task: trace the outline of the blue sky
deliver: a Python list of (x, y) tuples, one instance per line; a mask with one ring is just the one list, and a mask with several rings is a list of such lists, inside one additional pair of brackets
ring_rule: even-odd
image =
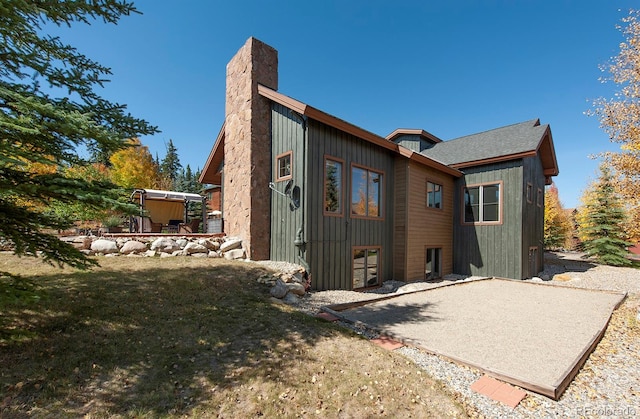
[(632, 1), (557, 0), (425, 1), (226, 1), (188, 0), (183, 1), (139, 0), (134, 3), (143, 14), (126, 17), (116, 26), (97, 23), (58, 30), (62, 38), (90, 57), (111, 68), (114, 74), (102, 92), (105, 97), (128, 105), (129, 112), (158, 126), (162, 133), (141, 139), (154, 155), (165, 156), (165, 143), (172, 139), (183, 165), (202, 169), (224, 118), (225, 70), (227, 62), (251, 35), (256, 37), (279, 51), (279, 91), (384, 137), (397, 128), (421, 128), (445, 140), (537, 118), (551, 127), (561, 174), (555, 178), (564, 207), (575, 207), (589, 180), (595, 178), (598, 163), (588, 156), (618, 148), (608, 140), (595, 118), (583, 115), (596, 97), (612, 97), (617, 87), (611, 83), (600, 84), (600, 66), (616, 55), (623, 36), (615, 27), (636, 3)]

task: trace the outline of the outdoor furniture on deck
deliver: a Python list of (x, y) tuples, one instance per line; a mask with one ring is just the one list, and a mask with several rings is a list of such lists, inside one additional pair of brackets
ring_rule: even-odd
[(192, 219), (191, 222), (187, 223), (180, 223), (179, 226), (179, 231), (177, 231), (181, 234), (189, 234), (196, 233), (198, 232), (198, 228), (201, 220), (199, 219)]

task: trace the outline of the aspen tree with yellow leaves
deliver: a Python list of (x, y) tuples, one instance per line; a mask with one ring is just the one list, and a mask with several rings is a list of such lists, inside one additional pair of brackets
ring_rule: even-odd
[(612, 99), (601, 98), (595, 101), (589, 114), (595, 116), (599, 119), (602, 128), (607, 134), (612, 142), (620, 143), (620, 151), (603, 154), (604, 161), (612, 170), (613, 184), (617, 193), (623, 198), (626, 212), (628, 216), (624, 226), (632, 242), (640, 242), (640, 20), (640, 15), (638, 11), (632, 10), (622, 21), (622, 25), (618, 26), (625, 39), (620, 45), (620, 52), (602, 69), (610, 75), (602, 80), (615, 83), (619, 89)]

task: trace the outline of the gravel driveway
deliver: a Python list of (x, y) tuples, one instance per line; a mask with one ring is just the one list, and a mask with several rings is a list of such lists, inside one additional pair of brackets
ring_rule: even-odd
[(622, 293), (549, 286), (510, 280), (488, 279), (406, 294), (334, 313), (345, 320), (355, 323), (359, 322), (376, 331), (422, 348), (429, 352), (481, 369), (503, 380), (554, 398), (559, 396), (593, 347), (601, 337), (612, 313), (624, 297)]
[[(413, 347), (405, 347), (396, 350), (415, 363), (417, 368), (427, 371), (433, 377), (441, 380), (455, 393), (471, 413), (487, 417), (509, 416), (517, 418), (540, 417), (632, 417), (640, 415), (640, 319), (638, 315), (640, 308), (640, 270), (629, 268), (617, 268), (593, 264), (580, 258), (581, 254), (569, 253), (546, 253), (545, 271), (540, 276), (548, 280), (534, 279), (523, 282), (542, 282), (546, 284), (589, 289), (628, 292), (628, 297), (614, 313), (603, 338), (577, 375), (557, 402), (532, 392), (514, 410), (472, 391), (469, 386), (482, 376), (482, 372)], [(389, 281), (381, 288), (372, 293), (359, 293), (347, 291), (327, 291), (310, 293), (297, 303), (297, 308), (310, 314), (316, 314), (322, 306), (379, 298), (381, 294), (393, 295), (442, 285), (429, 283), (405, 283)], [(466, 282), (478, 279), (451, 276), (443, 283)], [(351, 327), (370, 337), (375, 337), (375, 333), (343, 322), (345, 327)]]

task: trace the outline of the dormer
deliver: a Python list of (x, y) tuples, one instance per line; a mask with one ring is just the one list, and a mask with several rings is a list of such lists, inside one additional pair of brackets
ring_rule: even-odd
[(386, 139), (404, 147), (419, 153), (434, 146), (436, 144), (442, 142), (442, 140), (426, 131), (421, 129), (403, 129), (401, 128), (394, 131), (386, 137)]

